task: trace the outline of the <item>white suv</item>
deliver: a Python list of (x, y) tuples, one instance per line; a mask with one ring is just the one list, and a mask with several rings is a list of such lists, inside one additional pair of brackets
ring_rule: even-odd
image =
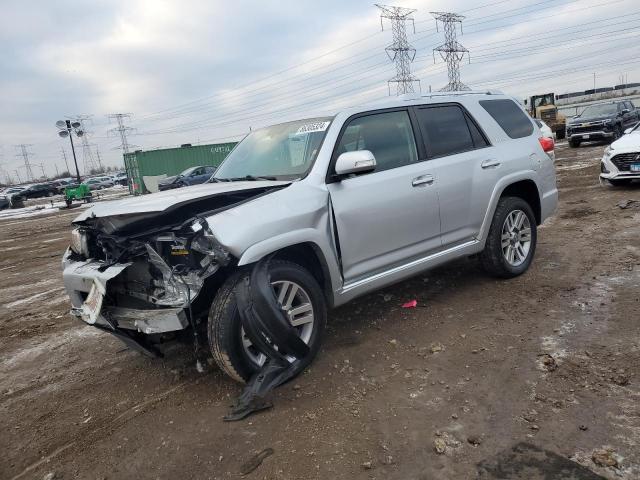
[(555, 211), (557, 200), (556, 177), (552, 158), (553, 140), (545, 137), (516, 101), (504, 94), (464, 92), (387, 99), (381, 103), (350, 108), (329, 116), (289, 122), (254, 131), (235, 147), (207, 184), (95, 205), (75, 219), (71, 246), (63, 257), (64, 281), (76, 315), (89, 324), (117, 336), (131, 346), (152, 355), (161, 354), (157, 344), (180, 331), (192, 332), (195, 348), (203, 347), (199, 339), (208, 337), (208, 350), (223, 371), (239, 381), (247, 381), (270, 360), (290, 364), (293, 375), (308, 365), (320, 347), (327, 309), (457, 258), (478, 254), (487, 272), (506, 279), (524, 273), (534, 257), (538, 226)]

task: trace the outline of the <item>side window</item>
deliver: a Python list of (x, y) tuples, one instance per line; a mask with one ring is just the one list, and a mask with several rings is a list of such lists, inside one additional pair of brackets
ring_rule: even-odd
[(534, 130), (533, 125), (527, 116), (516, 103), (508, 99), (499, 99), (495, 100), (481, 100), (479, 103), (493, 118), (511, 139), (523, 138), (531, 135)]
[(450, 155), (487, 146), (487, 143), (475, 124), (469, 119), (461, 107), (453, 105), (438, 106), (418, 108), (416, 112), (430, 155), (437, 156)]
[(482, 148), (489, 146), (489, 144), (484, 136), (480, 131), (475, 122), (467, 115), (465, 115), (473, 140), (475, 149)]
[(407, 111), (378, 113), (356, 118), (349, 122), (342, 135), (337, 148), (338, 155), (348, 151), (367, 150), (371, 151), (376, 159), (376, 172), (382, 171), (403, 166), (417, 161), (417, 154), (416, 145), (409, 117)]

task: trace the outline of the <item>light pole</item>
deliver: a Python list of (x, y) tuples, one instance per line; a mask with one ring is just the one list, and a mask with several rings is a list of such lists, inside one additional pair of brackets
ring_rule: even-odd
[(56, 122), (56, 126), (59, 130), (58, 135), (62, 138), (69, 137), (71, 145), (77, 176), (77, 181), (79, 185), (81, 181), (76, 155), (74, 145), (72, 138), (72, 133), (75, 133), (77, 137), (82, 137), (85, 133), (80, 129), (81, 123), (76, 121), (72, 122), (69, 120), (60, 120)]

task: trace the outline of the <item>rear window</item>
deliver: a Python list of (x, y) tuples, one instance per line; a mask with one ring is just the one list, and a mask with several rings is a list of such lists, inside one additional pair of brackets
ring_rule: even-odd
[(530, 136), (534, 130), (532, 122), (517, 104), (511, 100), (505, 99), (500, 99), (496, 100), (483, 100), (478, 103), (487, 111), (500, 126), (510, 138), (515, 139)]

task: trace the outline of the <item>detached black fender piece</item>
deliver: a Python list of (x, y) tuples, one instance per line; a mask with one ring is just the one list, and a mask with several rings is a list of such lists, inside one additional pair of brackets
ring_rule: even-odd
[(236, 286), (235, 293), (241, 320), (245, 333), (253, 343), (267, 358), (261, 370), (253, 375), (229, 415), (224, 418), (225, 422), (240, 420), (254, 412), (272, 407), (272, 404), (264, 399), (265, 395), (294, 376), (299, 362), (310, 354), (310, 348), (299, 337), (295, 329), (290, 323), (286, 314), (278, 304), (277, 299), (271, 285), (268, 269), (270, 257), (266, 257), (255, 264), (251, 272), (244, 276)]

